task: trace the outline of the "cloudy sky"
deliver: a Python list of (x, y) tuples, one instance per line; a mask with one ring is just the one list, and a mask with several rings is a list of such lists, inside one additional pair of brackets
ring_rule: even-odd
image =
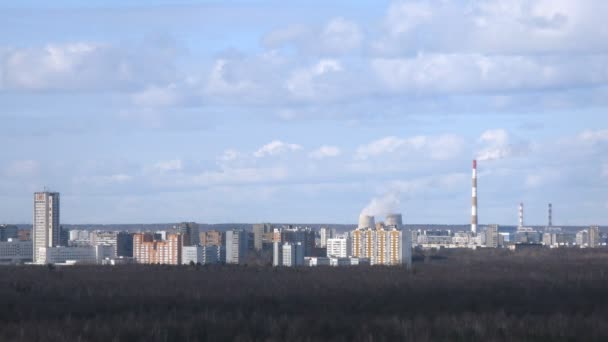
[(546, 203), (553, 202), (555, 224), (608, 224), (608, 2), (601, 0), (551, 0), (331, 1), (192, 1), (176, 6), (174, 1), (96, 0), (31, 1), (0, 4), (0, 222), (31, 223), (32, 193), (46, 187), (61, 192), (63, 223), (139, 223), (190, 220), (202, 222), (317, 222), (354, 223), (363, 209), (376, 214), (398, 209), (408, 223), (469, 223), (471, 159), (479, 158), (480, 223), (516, 224), (518, 202), (526, 202), (526, 224), (546, 224)]

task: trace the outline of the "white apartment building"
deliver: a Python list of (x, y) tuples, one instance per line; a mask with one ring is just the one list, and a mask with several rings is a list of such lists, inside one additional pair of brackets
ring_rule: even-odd
[(33, 262), (37, 262), (38, 249), (42, 248), (56, 247), (60, 245), (60, 206), (59, 193), (53, 192), (36, 192), (34, 195), (33, 222), (32, 234), (33, 248)]
[(343, 258), (347, 257), (351, 255), (351, 243), (347, 237), (342, 237), (338, 238), (331, 238), (327, 239), (326, 244), (326, 249), (327, 249), (326, 253), (327, 257), (334, 257)]
[(204, 264), (213, 264), (219, 262), (220, 246), (213, 245), (207, 246), (202, 246), (182, 246), (182, 264), (190, 264), (190, 262)]

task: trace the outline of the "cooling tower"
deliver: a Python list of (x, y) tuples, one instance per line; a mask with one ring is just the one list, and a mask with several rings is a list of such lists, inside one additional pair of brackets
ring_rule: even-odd
[(358, 228), (369, 228), (374, 229), (375, 227), (375, 223), (374, 216), (370, 216), (362, 214), (361, 216), (360, 214)]
[(393, 226), (400, 227), (403, 225), (402, 216), (401, 214), (388, 214), (385, 219), (385, 222), (386, 226)]

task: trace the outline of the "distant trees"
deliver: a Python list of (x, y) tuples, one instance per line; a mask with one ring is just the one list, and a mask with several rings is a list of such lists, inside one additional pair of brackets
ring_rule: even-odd
[(512, 252), (507, 250), (486, 249), (477, 251), (465, 250), (417, 251), (413, 273), (399, 267), (356, 267), (276, 268), (253, 265), (128, 265), (112, 267), (88, 266), (58, 267), (49, 273), (44, 267), (0, 267), (0, 341), (64, 340), (99, 341), (194, 341), (198, 340), (281, 341), (391, 341), (480, 340), (487, 341), (528, 340), (599, 341), (608, 339), (608, 305), (605, 293), (608, 286), (608, 251), (567, 249)]

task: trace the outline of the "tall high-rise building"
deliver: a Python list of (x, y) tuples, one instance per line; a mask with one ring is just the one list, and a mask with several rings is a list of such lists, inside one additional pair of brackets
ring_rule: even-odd
[(282, 266), (292, 267), (297, 266), (304, 266), (304, 247), (300, 241), (295, 243), (283, 243), (282, 248)]
[(498, 248), (499, 244), (499, 242), (498, 225), (489, 225), (486, 230), (485, 234), (486, 236), (485, 243), (486, 247), (493, 248)]
[(231, 264), (239, 264), (244, 262), (247, 255), (248, 249), (248, 235), (246, 231), (239, 229), (234, 229), (226, 232), (226, 263)]
[(198, 224), (194, 222), (183, 222), (178, 224), (175, 228), (176, 228), (176, 232), (182, 234), (183, 238), (183, 246), (194, 246), (200, 244), (199, 228)]
[(59, 193), (55, 192), (36, 192), (34, 195), (33, 222), (32, 234), (33, 246), (33, 262), (36, 263), (37, 259), (37, 252), (39, 248), (55, 247), (60, 245), (61, 232), (60, 221), (60, 204)]
[(263, 223), (259, 224), (254, 224), (252, 228), (254, 237), (253, 246), (255, 250), (260, 251), (263, 249), (263, 244), (273, 242), (268, 240), (269, 235), (267, 234), (272, 233), (273, 229), (271, 223)]
[(477, 203), (478, 205), (477, 196), (477, 161), (473, 159), (472, 182), (472, 210), (471, 231), (473, 234), (477, 234), (478, 218), (478, 210)]
[(596, 248), (600, 246), (600, 239), (599, 226), (591, 226), (588, 230), (588, 244), (589, 248)]
[(322, 248), (326, 248), (329, 239), (335, 238), (336, 234), (336, 232), (335, 228), (327, 228), (323, 227), (319, 229), (319, 247)]

